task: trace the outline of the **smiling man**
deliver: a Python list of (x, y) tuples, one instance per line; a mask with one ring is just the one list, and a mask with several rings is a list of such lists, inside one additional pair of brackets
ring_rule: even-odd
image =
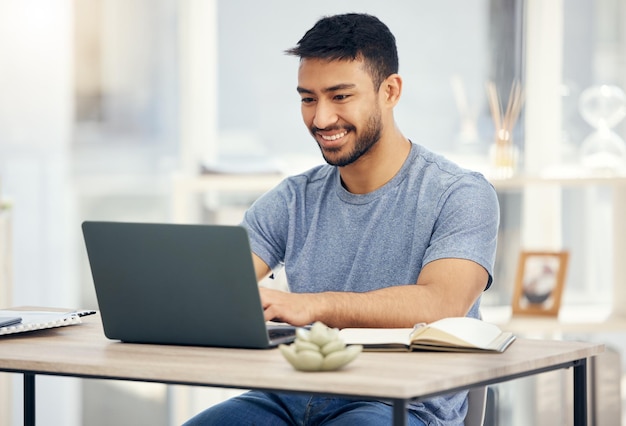
[[(499, 216), (496, 192), (482, 175), (465, 170), (406, 138), (396, 124), (393, 111), (402, 94), (395, 38), (386, 26), (375, 17), (363, 14), (347, 14), (322, 18), (288, 53), (300, 58), (297, 91), (300, 95), (303, 120), (328, 163), (291, 177), (260, 198), (245, 214), (243, 224), (249, 232), (257, 278), (262, 279), (274, 269), (284, 265), (290, 292), (260, 288), (266, 320), (277, 320), (300, 326), (319, 321), (333, 327), (406, 327), (451, 316), (477, 316), (481, 293), (491, 285)], [(188, 424), (296, 424), (301, 425), (342, 424), (389, 425), (393, 408), (384, 402), (315, 397), (252, 391), (213, 407), (192, 418)], [(410, 425), (461, 425), (467, 409), (466, 391), (410, 405), (409, 420)]]

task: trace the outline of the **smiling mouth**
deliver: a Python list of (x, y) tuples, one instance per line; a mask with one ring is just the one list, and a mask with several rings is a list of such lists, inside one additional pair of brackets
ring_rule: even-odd
[(319, 133), (318, 134), (323, 140), (330, 141), (335, 141), (344, 137), (348, 133), (347, 131), (343, 131), (343, 132), (331, 135), (326, 135)]

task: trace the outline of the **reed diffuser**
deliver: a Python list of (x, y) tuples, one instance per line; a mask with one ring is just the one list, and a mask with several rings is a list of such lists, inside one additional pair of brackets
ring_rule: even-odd
[(495, 84), (491, 81), (487, 83), (487, 90), (489, 105), (495, 129), (495, 139), (493, 144), (490, 149), (490, 158), (496, 178), (509, 178), (515, 173), (517, 166), (519, 151), (513, 142), (512, 135), (513, 129), (519, 117), (523, 103), (523, 94), (521, 85), (516, 79), (512, 84), (506, 109), (503, 111), (499, 95)]

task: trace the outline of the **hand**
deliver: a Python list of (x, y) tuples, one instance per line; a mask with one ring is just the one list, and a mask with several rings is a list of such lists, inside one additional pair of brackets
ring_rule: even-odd
[(290, 293), (278, 290), (260, 287), (259, 289), (266, 322), (270, 320), (284, 322), (297, 326), (304, 326), (313, 323), (316, 319), (314, 313), (313, 305), (315, 294), (302, 294)]

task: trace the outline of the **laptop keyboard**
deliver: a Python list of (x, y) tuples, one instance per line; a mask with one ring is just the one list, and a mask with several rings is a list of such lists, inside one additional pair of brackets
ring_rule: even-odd
[(295, 336), (296, 328), (287, 326), (285, 327), (268, 327), (268, 333), (270, 340), (280, 339), (288, 337), (292, 337)]

